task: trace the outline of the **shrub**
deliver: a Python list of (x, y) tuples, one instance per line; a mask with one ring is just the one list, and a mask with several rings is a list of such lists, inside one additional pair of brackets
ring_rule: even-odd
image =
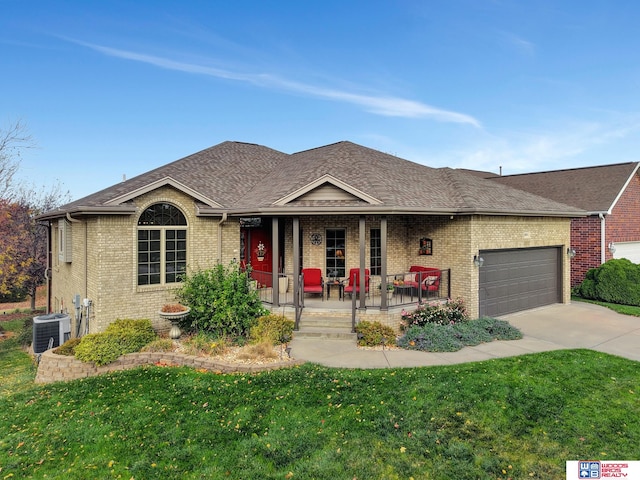
[(415, 311), (411, 312), (407, 312), (403, 310), (402, 315), (401, 329), (404, 330), (412, 326), (422, 326), (428, 324), (445, 325), (458, 323), (467, 320), (467, 315), (466, 308), (462, 299), (453, 300), (449, 299), (444, 303), (438, 301), (419, 304)]
[(81, 342), (81, 338), (73, 338), (68, 340), (56, 349), (53, 352), (59, 355), (72, 356), (76, 355), (75, 354), (75, 350), (76, 346)]
[(170, 352), (174, 350), (174, 344), (172, 340), (168, 338), (160, 338), (153, 341), (145, 346), (140, 350), (143, 352)]
[(32, 344), (33, 340), (33, 317), (29, 317), (24, 320), (23, 325), (16, 337), (16, 342), (24, 348), (28, 347)]
[(289, 342), (292, 338), (294, 326), (294, 322), (281, 315), (269, 314), (258, 318), (256, 324), (250, 329), (250, 338), (253, 343), (270, 342), (272, 346)]
[(109, 325), (105, 331), (101, 333), (85, 335), (75, 349), (75, 357), (84, 362), (93, 362), (98, 366), (105, 365), (114, 361), (121, 355), (138, 351), (157, 337), (152, 327), (150, 320), (146, 319), (141, 320), (119, 319)]
[(182, 286), (177, 292), (177, 296), (181, 303), (191, 308), (190, 315), (182, 321), (180, 326), (186, 330), (204, 330), (222, 337), (246, 335), (255, 323), (257, 317), (269, 313), (262, 305), (257, 292), (249, 289), (249, 278), (247, 272), (242, 272), (237, 264), (231, 264), (227, 267), (218, 265), (212, 269), (199, 271), (189, 275), (185, 279)]
[(218, 338), (211, 334), (206, 332), (197, 332), (199, 333), (186, 338), (182, 343), (185, 354), (200, 356), (219, 355), (225, 352), (227, 348), (227, 342), (223, 339)]
[(251, 360), (258, 360), (262, 358), (266, 358), (269, 359), (277, 357), (277, 353), (274, 350), (272, 341), (264, 341), (259, 343), (252, 345), (248, 347), (238, 355), (238, 359)]
[(397, 342), (398, 346), (408, 349), (435, 352), (450, 352), (459, 350), (465, 346), (453, 333), (451, 325), (441, 325), (429, 323), (421, 326), (417, 325), (410, 326), (402, 337)]
[(514, 340), (522, 338), (522, 333), (505, 321), (484, 317), (480, 319), (445, 325), (429, 323), (422, 326), (414, 325), (409, 327), (397, 343), (401, 348), (434, 352), (445, 352), (456, 351), (466, 346), (490, 342), (494, 340)]
[(388, 344), (395, 344), (395, 340), (396, 336), (394, 330), (390, 327), (377, 322), (360, 321), (356, 327), (356, 332), (358, 335), (358, 345), (363, 346), (376, 346)]
[(517, 340), (523, 337), (522, 332), (517, 328), (511, 325), (506, 321), (487, 317), (483, 317), (472, 322), (482, 329), (494, 340)]
[(578, 294), (584, 298), (625, 305), (629, 305), (640, 306), (640, 289), (637, 287), (640, 282), (640, 265), (635, 264), (627, 259), (611, 259), (597, 268), (588, 271), (582, 283), (578, 289)]
[(452, 325), (451, 332), (464, 346), (474, 346), (483, 343), (491, 342), (493, 338), (483, 327), (476, 322), (472, 321), (468, 321)]

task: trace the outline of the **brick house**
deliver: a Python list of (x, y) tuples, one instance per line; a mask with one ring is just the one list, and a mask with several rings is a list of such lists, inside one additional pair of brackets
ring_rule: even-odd
[(589, 269), (597, 267), (611, 258), (627, 258), (635, 263), (640, 263), (640, 177), (638, 171), (640, 163), (636, 162), (514, 175), (500, 176), (489, 174), (485, 176), (501, 184), (522, 190), (578, 208), (587, 212), (589, 216), (574, 218), (571, 223), (571, 248), (575, 250), (575, 256), (571, 263), (571, 287), (579, 285)]
[[(158, 329), (164, 326), (157, 313), (163, 303), (172, 301), (182, 273), (232, 262), (251, 265), (260, 276), (257, 282), (266, 305), (280, 307), (300, 298), (299, 273), (303, 267), (320, 267), (325, 277), (334, 275), (344, 279), (352, 268), (370, 272), (371, 294), (357, 299), (357, 311), (378, 315), (374, 317), (397, 327), (401, 309), (416, 305), (412, 293), (410, 303), (400, 296), (389, 301), (373, 288), (392, 279), (406, 279), (412, 266), (437, 268), (444, 276), (437, 297), (463, 298), (472, 316), (499, 315), (551, 303), (567, 303), (570, 298), (568, 256), (571, 219), (585, 214), (580, 209), (450, 168), (431, 168), (349, 142), (341, 142), (289, 155), (260, 145), (236, 142), (224, 142), (67, 204), (39, 217), (49, 225), (51, 250), (49, 285), (49, 307), (51, 312), (68, 312), (77, 328), (76, 309), (87, 299), (87, 331), (99, 332), (117, 318), (151, 318)], [(326, 302), (324, 293), (320, 308), (339, 304), (334, 297)]]

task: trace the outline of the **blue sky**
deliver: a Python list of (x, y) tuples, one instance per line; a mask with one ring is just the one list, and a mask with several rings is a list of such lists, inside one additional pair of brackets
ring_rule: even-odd
[(24, 121), (38, 146), (23, 153), (21, 177), (46, 186), (58, 180), (77, 198), (221, 142), (231, 140), (261, 144), (290, 154), (345, 139), (433, 167), (471, 168), (509, 174), (640, 160), (640, 2), (631, 1), (522, 0), (273, 1), (63, 1), (0, 0), (0, 127), (5, 128), (17, 119)]

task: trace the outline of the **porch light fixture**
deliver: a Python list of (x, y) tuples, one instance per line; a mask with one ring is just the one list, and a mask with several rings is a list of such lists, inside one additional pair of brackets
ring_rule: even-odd
[(616, 249), (615, 243), (611, 242), (608, 244), (608, 249), (611, 254), (613, 255), (615, 253)]
[(576, 255), (576, 250), (572, 248), (567, 248), (567, 256), (570, 258), (574, 258)]
[(476, 267), (482, 267), (484, 263), (484, 258), (479, 255), (474, 255), (473, 262)]

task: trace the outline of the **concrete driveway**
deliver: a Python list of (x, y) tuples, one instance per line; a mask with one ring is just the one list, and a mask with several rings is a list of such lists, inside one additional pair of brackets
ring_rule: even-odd
[(546, 342), (559, 348), (586, 348), (623, 357), (634, 360), (640, 361), (640, 317), (636, 317), (619, 314), (607, 308), (583, 302), (574, 302), (570, 304), (557, 304), (517, 313), (500, 317), (520, 329), (526, 338)]

